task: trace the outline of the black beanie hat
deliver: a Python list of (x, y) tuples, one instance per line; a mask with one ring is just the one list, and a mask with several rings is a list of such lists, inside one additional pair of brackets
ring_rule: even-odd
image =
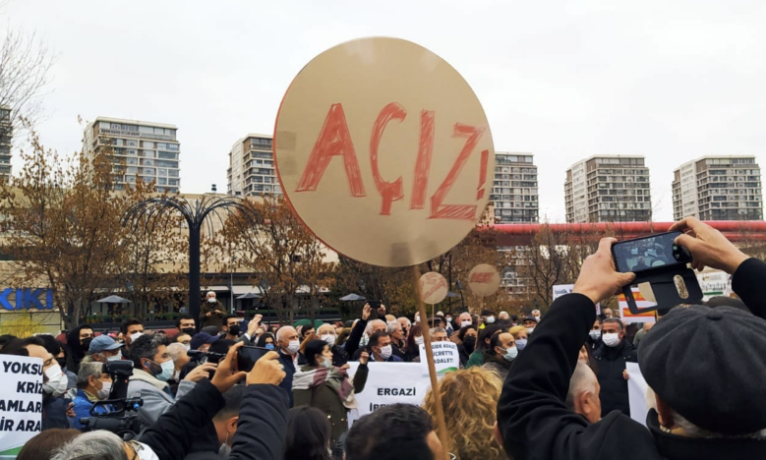
[(640, 342), (638, 353), (639, 365), (646, 382), (665, 403), (690, 422), (705, 430), (726, 435), (741, 435), (753, 433), (766, 428), (766, 321), (743, 311), (729, 307), (711, 308), (699, 306), (675, 308), (659, 320)]

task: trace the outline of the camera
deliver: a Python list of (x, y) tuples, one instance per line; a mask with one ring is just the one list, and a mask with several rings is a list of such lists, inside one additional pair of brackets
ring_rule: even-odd
[[(136, 413), (143, 405), (143, 401), (140, 397), (128, 398), (127, 394), (129, 379), (133, 372), (133, 361), (112, 361), (103, 364), (103, 373), (109, 374), (113, 382), (108, 400), (95, 402), (90, 411), (91, 417), (81, 418), (80, 423), (85, 427), (83, 431), (104, 430), (112, 432), (128, 440), (136, 436), (140, 430), (140, 421)], [(102, 413), (95, 413), (101, 407)]]

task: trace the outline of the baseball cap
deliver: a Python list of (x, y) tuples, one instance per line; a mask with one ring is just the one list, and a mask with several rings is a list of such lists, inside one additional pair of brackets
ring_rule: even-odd
[(206, 344), (211, 344), (219, 340), (221, 336), (217, 335), (211, 335), (205, 332), (199, 332), (192, 337), (190, 344), (190, 350), (198, 350), (201, 345)]
[(90, 354), (97, 353), (104, 351), (111, 351), (122, 347), (124, 345), (118, 342), (113, 339), (107, 335), (101, 335), (94, 338), (91, 342), (88, 351)]

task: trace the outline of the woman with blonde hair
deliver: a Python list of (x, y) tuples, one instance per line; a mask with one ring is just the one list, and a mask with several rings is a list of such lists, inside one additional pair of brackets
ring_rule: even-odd
[[(501, 380), (491, 371), (478, 367), (473, 367), (446, 374), (440, 382), (439, 389), (448, 432), (450, 436), (449, 449), (457, 460), (507, 460), (507, 454), (494, 436), (494, 426), (496, 419), (496, 409), (502, 386)], [(423, 407), (429, 413), (436, 425), (436, 409), (433, 392), (429, 389)]]
[(519, 352), (521, 352), (526, 346), (528, 338), (528, 333), (526, 327), (522, 326), (515, 326), (510, 328), (509, 333), (513, 335), (515, 342)]

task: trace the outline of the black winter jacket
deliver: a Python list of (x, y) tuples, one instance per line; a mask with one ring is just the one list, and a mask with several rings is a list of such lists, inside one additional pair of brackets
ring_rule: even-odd
[[(272, 385), (250, 385), (246, 390), (241, 408), (237, 432), (234, 439), (230, 458), (240, 460), (280, 460), (283, 453), (285, 436), (287, 432), (288, 402), (287, 394), (279, 387)], [(173, 407), (159, 418), (141, 437), (140, 441), (151, 447), (161, 460), (183, 460), (190, 454), (192, 446), (197, 438), (209, 437), (209, 422), (213, 417), (225, 404), (223, 397), (216, 387), (207, 379), (203, 379), (186, 395), (175, 403)], [(197, 459), (218, 459), (217, 453), (220, 446), (216, 445), (210, 455), (206, 453), (202, 456), (198, 453)]]
[[(567, 409), (565, 401), (571, 376), (577, 362), (578, 354), (595, 320), (595, 309), (592, 301), (581, 294), (569, 294), (556, 300), (531, 337), (527, 346), (515, 361), (513, 371), (505, 382), (498, 406), (498, 422), (506, 450), (514, 459), (589, 460), (681, 460), (766, 459), (766, 442), (755, 439), (713, 439), (682, 437), (662, 432), (659, 427), (656, 412), (651, 411), (647, 418), (648, 430), (620, 412), (611, 412), (598, 423), (591, 424), (583, 417)], [(741, 264), (733, 276), (733, 289), (756, 316), (764, 318), (766, 311), (766, 264), (756, 259), (749, 259)]]
[(593, 357), (596, 362), (596, 372), (601, 389), (600, 394), (602, 409), (602, 417), (614, 410), (618, 410), (626, 415), (630, 415), (628, 388), (628, 382), (624, 379), (623, 372), (626, 368), (626, 362), (637, 362), (637, 350), (627, 339), (623, 339), (621, 344), (615, 347), (608, 347), (602, 342), (599, 348), (593, 353)]

